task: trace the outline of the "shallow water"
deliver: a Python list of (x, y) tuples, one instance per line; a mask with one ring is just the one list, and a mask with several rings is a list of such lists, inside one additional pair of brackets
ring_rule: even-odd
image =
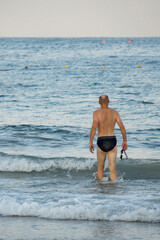
[(145, 239), (147, 240), (151, 239), (158, 240), (160, 233), (160, 225), (158, 224), (130, 222), (121, 222), (91, 221), (77, 221), (71, 220), (67, 221), (61, 220), (52, 220), (32, 218), (18, 218), (16, 217), (12, 218), (8, 217), (0, 218), (0, 223), (1, 239), (14, 239), (12, 240), (22, 239), (26, 240), (35, 239), (61, 240), (62, 239), (71, 240), (76, 239), (81, 240), (90, 239), (88, 240), (105, 239), (110, 239), (117, 240), (115, 239), (126, 240), (141, 240)]
[[(160, 176), (159, 119), (160, 113), (159, 106), (160, 38), (132, 38), (132, 44), (128, 44), (128, 39), (122, 38), (108, 38), (105, 44), (101, 43), (103, 39), (97, 38), (68, 39), (50, 38), (37, 39), (31, 38), (0, 38), (0, 51), (1, 55), (0, 72), (0, 103), (1, 107), (0, 130), (0, 216), (0, 222), (6, 221), (17, 229), (21, 218), (23, 227), (30, 228), (29, 221), (33, 222), (38, 221), (44, 230), (43, 234), (54, 226), (56, 234), (55, 239), (65, 239), (66, 230), (71, 222), (73, 227), (69, 228), (67, 238), (74, 239), (77, 234), (76, 229), (81, 229), (87, 232), (86, 226), (92, 228), (88, 234), (88, 239), (96, 239), (96, 234), (103, 239), (108, 231), (112, 238), (116, 239), (121, 229), (125, 230), (126, 238), (124, 234), (122, 239), (129, 239), (129, 231), (134, 233), (131, 239), (154, 239), (160, 234), (158, 228), (160, 220)], [(122, 138), (117, 125), (115, 131), (118, 142), (117, 171), (119, 180), (113, 183), (108, 181), (96, 182), (96, 152), (93, 156), (88, 149), (89, 137), (93, 111), (98, 108), (98, 96), (105, 93), (109, 95), (111, 108), (118, 110), (126, 128), (128, 139), (128, 148), (127, 152), (129, 159), (120, 160), (119, 156), (121, 148)], [(11, 229), (2, 232), (5, 240), (10, 235)], [(32, 228), (34, 237), (29, 239), (40, 239), (33, 227)], [(105, 177), (109, 176), (106, 160)], [(85, 239), (84, 233), (80, 233), (78, 239)], [(59, 227), (62, 223), (63, 229), (60, 234)], [(20, 239), (18, 231), (14, 238)], [(50, 233), (48, 233), (48, 239), (52, 239)], [(25, 239), (29, 238), (27, 230)], [(96, 136), (94, 142), (96, 148)], [(102, 69), (101, 65), (107, 67)], [(112, 228), (117, 229), (110, 232)], [(136, 67), (141, 64), (141, 68)], [(101, 233), (98, 231), (102, 227)]]

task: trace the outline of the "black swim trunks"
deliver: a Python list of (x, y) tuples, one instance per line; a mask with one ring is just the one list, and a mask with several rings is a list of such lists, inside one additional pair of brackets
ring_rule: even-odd
[(100, 149), (104, 152), (108, 152), (112, 150), (116, 145), (117, 144), (117, 140), (115, 136), (101, 136), (103, 137), (99, 137), (97, 141), (97, 144)]

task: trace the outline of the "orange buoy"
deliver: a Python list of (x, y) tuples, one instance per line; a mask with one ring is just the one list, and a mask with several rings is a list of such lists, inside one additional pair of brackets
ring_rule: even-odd
[(63, 67), (66, 68), (70, 68), (67, 66)]
[(103, 69), (107, 68), (105, 66), (101, 66), (102, 70)]
[(26, 66), (25, 65), (25, 69), (28, 69), (30, 67)]
[(138, 67), (137, 65), (137, 68), (141, 68), (140, 64)]
[(130, 40), (128, 40), (128, 43), (132, 43), (132, 41)]
[(106, 41), (104, 40), (101, 42), (106, 43)]

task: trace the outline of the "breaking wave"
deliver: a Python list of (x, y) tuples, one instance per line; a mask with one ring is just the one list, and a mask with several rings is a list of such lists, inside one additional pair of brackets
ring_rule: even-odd
[(34, 171), (39, 172), (47, 171), (48, 170), (53, 171), (57, 169), (68, 170), (89, 170), (93, 168), (96, 164), (96, 163), (95, 159), (81, 158), (74, 157), (46, 158), (36, 157), (32, 156), (18, 155), (14, 155), (2, 154), (1, 152), (0, 157), (1, 161), (0, 162), (0, 171), (3, 172), (30, 172)]
[[(15, 155), (3, 153), (0, 153), (0, 172), (22, 172), (26, 173), (37, 172), (39, 173), (47, 171), (67, 170), (72, 171), (72, 170), (77, 171), (90, 171), (91, 174), (97, 170), (97, 160), (93, 158), (77, 157), (58, 157), (48, 158), (23, 155)], [(160, 161), (156, 159), (149, 160), (149, 159), (129, 159), (127, 160), (117, 161), (117, 170), (118, 174), (123, 175), (123, 179), (159, 179), (160, 165)], [(105, 168), (107, 168), (107, 160)]]
[(82, 200), (77, 198), (69, 199), (61, 199), (56, 202), (50, 202), (42, 204), (35, 202), (27, 202), (20, 203), (12, 198), (10, 197), (4, 197), (0, 202), (0, 215), (4, 216), (37, 217), (49, 219), (74, 220), (78, 220), (107, 221), (111, 221), (146, 222), (160, 222), (160, 207), (156, 204), (150, 204), (149, 200), (143, 204), (143, 201), (130, 199), (112, 199), (111, 201), (105, 200), (98, 201), (98, 203), (94, 202), (94, 200), (86, 201), (80, 201)]

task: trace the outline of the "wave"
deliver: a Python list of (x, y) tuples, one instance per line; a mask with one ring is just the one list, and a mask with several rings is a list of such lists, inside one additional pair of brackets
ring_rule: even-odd
[(160, 161), (156, 159), (140, 159), (132, 160), (134, 159), (129, 159), (127, 160), (123, 160), (118, 163), (120, 164), (117, 164), (117, 168), (119, 171), (119, 172), (123, 173), (123, 178), (126, 179), (160, 179)]
[(3, 197), (0, 201), (0, 215), (5, 216), (35, 217), (58, 220), (75, 220), (110, 221), (145, 222), (160, 222), (160, 209), (159, 205), (145, 201), (143, 205), (143, 201), (138, 201), (134, 202), (133, 199), (126, 199), (126, 201), (118, 199), (110, 201), (106, 200), (99, 200), (98, 202), (93, 200), (83, 201), (77, 198), (69, 199), (61, 199), (55, 202), (42, 203), (34, 202), (28, 202), (26, 201), (21, 203), (10, 197)]
[(0, 69), (0, 71), (6, 71), (4, 72), (8, 71), (12, 71), (16, 69)]
[(57, 169), (68, 170), (89, 170), (95, 166), (97, 162), (93, 159), (86, 158), (68, 157), (64, 157), (46, 158), (30, 156), (20, 155), (10, 155), (2, 153), (0, 153), (0, 171), (3, 172), (27, 172), (29, 173), (34, 171), (39, 172), (43, 172), (48, 170), (53, 171)]
[[(93, 158), (77, 157), (57, 157), (49, 158), (21, 155), (15, 155), (3, 153), (0, 153), (0, 172), (12, 172), (12, 173), (16, 172), (30, 173), (34, 172), (41, 173), (47, 171), (56, 171), (60, 170), (75, 171), (89, 171), (91, 175), (97, 171), (97, 160)], [(118, 175), (123, 177), (124, 180), (143, 179), (160, 179), (159, 173), (160, 171), (160, 161), (156, 159), (149, 160), (149, 159), (130, 159), (118, 161), (116, 166)], [(105, 172), (107, 167), (108, 167), (106, 161)]]
[(142, 101), (143, 104), (155, 104), (153, 102), (149, 101)]
[[(32, 138), (34, 138), (33, 137), (38, 139), (39, 137), (39, 135), (46, 136), (50, 135), (50, 139), (54, 138), (53, 137), (53, 135), (57, 134), (57, 136), (64, 136), (68, 138), (77, 137), (87, 137), (88, 139), (88, 135), (89, 129), (88, 129), (86, 134), (86, 129), (85, 129), (81, 127), (67, 126), (52, 126), (38, 125), (26, 124), (22, 124), (20, 125), (4, 125), (0, 126), (0, 131), (3, 132), (11, 134), (13, 134), (19, 137), (23, 134), (23, 138), (26, 136)], [(33, 135), (34, 133), (34, 137)], [(36, 133), (36, 137), (35, 135)]]
[(58, 132), (62, 132), (60, 131), (68, 133), (71, 131), (72, 132), (77, 132), (77, 128), (79, 131), (79, 129), (84, 131), (85, 130), (81, 127), (67, 126), (68, 125), (64, 126), (56, 126), (52, 125), (48, 126), (44, 125), (39, 125), (25, 124), (22, 124), (18, 125), (2, 125), (1, 124), (0, 129), (7, 131), (8, 130), (25, 131), (25, 130), (28, 131), (47, 132), (51, 133)]

